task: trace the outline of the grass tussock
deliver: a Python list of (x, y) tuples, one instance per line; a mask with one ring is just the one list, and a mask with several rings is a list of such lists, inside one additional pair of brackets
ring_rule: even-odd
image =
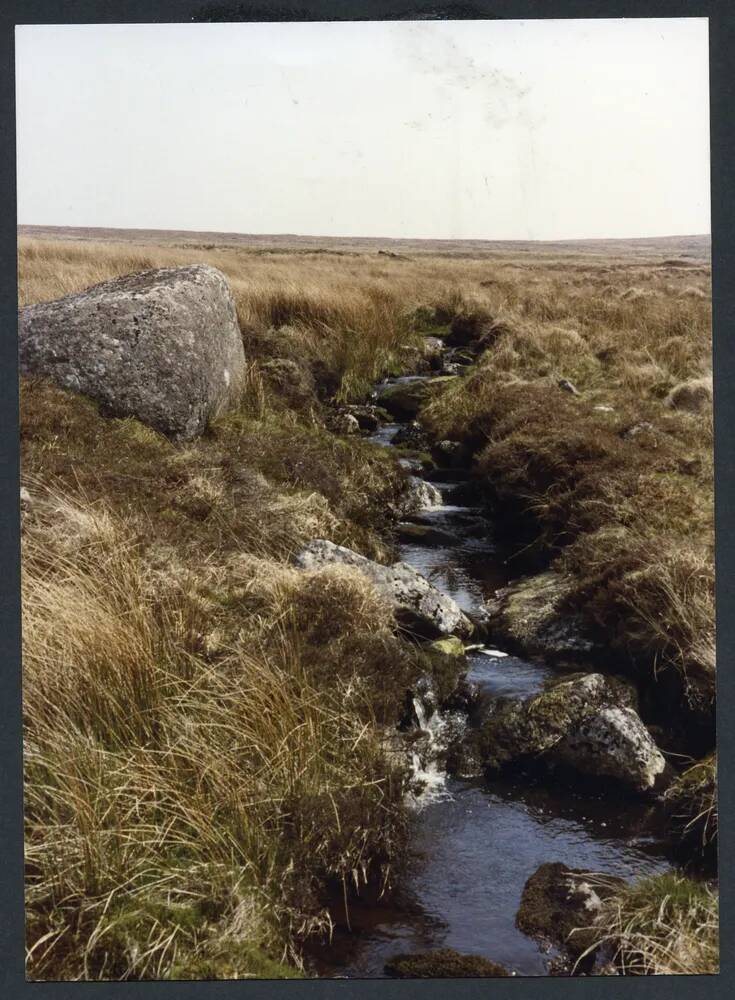
[[(328, 650), (321, 655), (332, 664), (328, 685), (313, 669), (315, 635), (295, 640), (288, 621), (335, 586), (341, 598), (353, 594), (349, 610), (362, 615), (351, 641), (357, 647), (361, 633), (389, 637), (387, 613), (363, 581), (296, 581), (294, 572), (270, 563), (240, 569), (241, 599), (231, 587), (229, 616), (205, 598), (200, 577), (167, 579), (147, 566), (126, 523), (102, 505), (77, 506), (67, 497), (36, 498), (33, 515), (24, 526), (24, 677), (28, 974), (34, 979), (106, 979), (293, 975), (300, 967), (298, 942), (329, 929), (323, 894), (328, 882), (359, 887), (369, 874), (386, 876), (402, 842), (401, 774), (386, 756), (374, 719), (369, 686), (357, 685)], [(247, 586), (258, 593), (258, 606), (247, 609)], [(270, 587), (255, 586), (258, 572), (269, 575)], [(334, 636), (343, 636), (347, 626), (335, 623)]]
[(667, 791), (664, 800), (670, 819), (675, 825), (683, 841), (690, 843), (707, 857), (712, 857), (716, 851), (718, 831), (717, 784), (717, 758), (713, 754), (687, 768)]
[(595, 925), (602, 934), (600, 941), (611, 955), (613, 964), (622, 975), (710, 975), (719, 972), (719, 910), (717, 893), (706, 884), (673, 873), (646, 878), (605, 899)]

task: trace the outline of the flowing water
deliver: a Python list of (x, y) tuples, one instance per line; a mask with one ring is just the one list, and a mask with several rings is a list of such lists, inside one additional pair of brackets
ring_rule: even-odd
[[(314, 957), (314, 968), (321, 976), (382, 977), (386, 960), (399, 953), (421, 952), (446, 947), (483, 956), (521, 975), (546, 975), (552, 955), (516, 928), (515, 919), (525, 881), (543, 862), (561, 862), (571, 867), (628, 877), (657, 873), (672, 866), (664, 831), (656, 826), (653, 806), (609, 792), (599, 797), (562, 784), (521, 777), (490, 782), (446, 777), (435, 764), (423, 764), (416, 754), (413, 766), (425, 783), (423, 792), (416, 798), (411, 821), (413, 854), (397, 892), (382, 900), (370, 895), (334, 912), (336, 927), (330, 944)], [(400, 546), (400, 556), (470, 612), (509, 578), (483, 510), (452, 502), (459, 475), (450, 483), (435, 482), (445, 501), (422, 512), (417, 521), (440, 529), (457, 539), (450, 544), (428, 545), (414, 541)], [(538, 692), (553, 672), (546, 664), (530, 662), (489, 645), (468, 651), (469, 678), (492, 697), (528, 697)], [(417, 699), (416, 705), (420, 726), (435, 737), (443, 722), (439, 716), (428, 717)], [(387, 424), (371, 436), (376, 445), (389, 446), (400, 424)]]

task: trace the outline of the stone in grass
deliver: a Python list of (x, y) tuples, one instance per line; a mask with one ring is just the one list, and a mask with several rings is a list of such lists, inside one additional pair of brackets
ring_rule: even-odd
[(398, 978), (469, 978), (506, 977), (511, 975), (506, 968), (479, 955), (464, 954), (449, 948), (444, 948), (434, 951), (393, 956), (385, 965), (385, 972), (390, 976)]
[(24, 307), (19, 313), (19, 356), (21, 373), (49, 378), (62, 387), (95, 398), (104, 412), (116, 416), (132, 416), (172, 438), (189, 439), (203, 432), (209, 420), (231, 405), (240, 390), (244, 368), (244, 351), (234, 303), (227, 279), (219, 270), (205, 264), (145, 271), (112, 280), (58, 300)]
[(422, 636), (433, 638), (454, 634), (464, 637), (472, 634), (472, 624), (453, 599), (442, 593), (412, 567), (402, 561), (386, 567), (347, 548), (323, 539), (314, 539), (294, 556), (293, 563), (299, 569), (308, 571), (317, 570), (329, 565), (347, 565), (358, 569), (373, 583), (376, 589), (392, 606), (395, 618), (401, 626)]
[(666, 405), (673, 409), (698, 414), (711, 411), (713, 396), (713, 381), (711, 376), (683, 382), (674, 387), (665, 400)]

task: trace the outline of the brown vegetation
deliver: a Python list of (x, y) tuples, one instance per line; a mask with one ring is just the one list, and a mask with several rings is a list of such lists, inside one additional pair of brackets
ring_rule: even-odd
[[(716, 974), (719, 970), (719, 909), (717, 892), (706, 884), (672, 873), (642, 879), (625, 889), (605, 898), (595, 924), (598, 935), (598, 944), (605, 946), (611, 955), (611, 964), (617, 973), (627, 975), (699, 975)], [(600, 887), (606, 887), (606, 880), (599, 877)]]
[[(682, 679), (685, 699), (696, 716), (711, 720), (714, 695), (714, 568), (710, 310), (707, 296), (693, 299), (670, 277), (691, 272), (642, 269), (637, 277), (646, 295), (632, 296), (625, 287), (629, 274), (617, 286), (580, 270), (557, 282), (546, 273), (526, 292), (519, 284), (491, 301), (468, 303), (462, 309), (483, 310), (486, 348), (473, 375), (451, 386), (423, 412), (435, 435), (469, 442), (500, 507), (516, 510), (532, 527), (533, 548), (576, 580), (570, 605), (584, 612), (625, 657), (631, 654), (652, 675), (673, 668)], [(578, 393), (565, 391), (562, 380), (569, 380)], [(701, 276), (703, 294), (708, 288), (706, 275)]]
[[(300, 969), (301, 941), (328, 928), (323, 887), (357, 885), (372, 872), (387, 880), (403, 845), (402, 771), (385, 747), (380, 723), (391, 721), (400, 695), (428, 662), (393, 633), (387, 610), (360, 578), (342, 570), (300, 575), (288, 568), (289, 553), (314, 536), (347, 544), (376, 559), (389, 556), (384, 514), (403, 488), (404, 474), (387, 453), (324, 430), (329, 400), (361, 399), (372, 381), (414, 356), (423, 334), (444, 329), (456, 316), (478, 316), (494, 330), (475, 375), (447, 387), (424, 414), (436, 432), (469, 441), (497, 495), (524, 504), (543, 545), (577, 580), (577, 601), (656, 669), (673, 664), (686, 678), (690, 697), (711, 700), (713, 677), (711, 439), (710, 414), (675, 409), (665, 403), (679, 385), (709, 376), (708, 268), (647, 260), (505, 254), (473, 259), (421, 257), (411, 261), (372, 254), (259, 254), (246, 249), (23, 240), (19, 250), (21, 303), (49, 300), (132, 270), (203, 261), (223, 269), (233, 287), (250, 367), (240, 406), (195, 442), (177, 446), (136, 421), (104, 418), (90, 402), (32, 379), (22, 386), (22, 478), (31, 495), (23, 523), (28, 971), (33, 978), (203, 978), (292, 975)], [(559, 389), (561, 377), (577, 385), (579, 398)]]

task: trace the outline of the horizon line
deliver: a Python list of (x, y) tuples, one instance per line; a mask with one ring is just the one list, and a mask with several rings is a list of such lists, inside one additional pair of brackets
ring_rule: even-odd
[(397, 236), (335, 235), (287, 232), (275, 233), (262, 233), (209, 229), (185, 229), (134, 226), (68, 225), (33, 223), (16, 223), (16, 229), (92, 230), (149, 233), (184, 233), (201, 236), (212, 235), (231, 237), (290, 238), (321, 240), (357, 240), (405, 242), (498, 243), (571, 243), (620, 241), (624, 242), (692, 238), (711, 238), (711, 232), (689, 233), (678, 232), (660, 235), (632, 236), (598, 236), (535, 238), (470, 236), (458, 237), (430, 236)]

